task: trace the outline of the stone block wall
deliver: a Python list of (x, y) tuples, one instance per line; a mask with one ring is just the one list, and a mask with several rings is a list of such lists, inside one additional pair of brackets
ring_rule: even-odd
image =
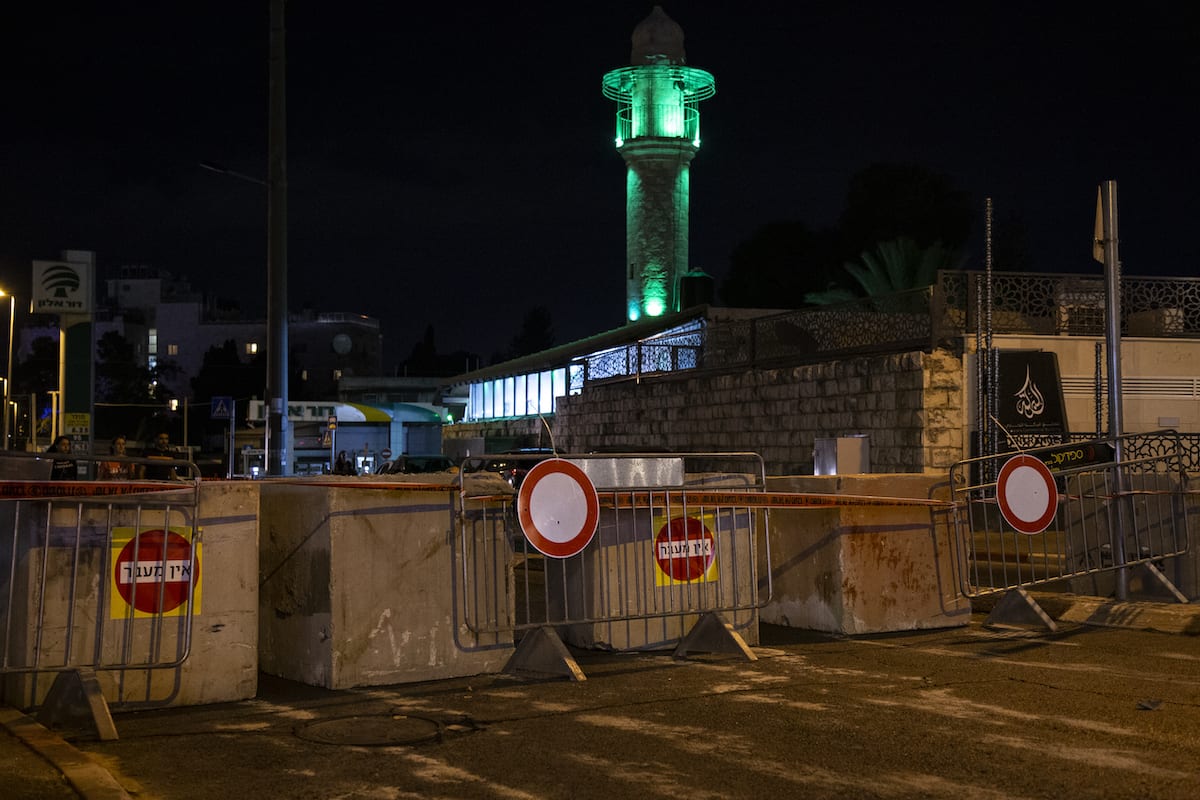
[[(870, 436), (872, 472), (897, 473), (943, 470), (964, 457), (962, 445), (965, 413), (961, 359), (945, 350), (864, 357), (776, 369), (717, 374), (682, 372), (636, 381), (589, 385), (582, 394), (560, 399), (555, 417), (549, 420), (557, 448), (567, 452), (614, 451), (755, 451), (764, 457), (769, 475), (812, 474), (814, 439), (859, 434)], [(514, 432), (513, 421), (499, 423), (456, 425), (445, 429), (444, 437), (495, 435), (494, 430)], [(534, 432), (543, 425), (535, 418), (521, 427)]]

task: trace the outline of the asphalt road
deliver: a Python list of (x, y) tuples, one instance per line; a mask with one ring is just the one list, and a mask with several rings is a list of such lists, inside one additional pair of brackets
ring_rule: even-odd
[(117, 741), (71, 740), (112, 776), (130, 797), (176, 800), (246, 798), (430, 799), (737, 798), (1149, 798), (1195, 800), (1200, 782), (1200, 636), (1066, 624), (1056, 633), (988, 630), (978, 614), (968, 628), (847, 639), (766, 626), (756, 662), (725, 656), (673, 661), (668, 654), (579, 654), (587, 681), (535, 680), (501, 676), (334, 692), (263, 677), (257, 698), (243, 703), (116, 714)]

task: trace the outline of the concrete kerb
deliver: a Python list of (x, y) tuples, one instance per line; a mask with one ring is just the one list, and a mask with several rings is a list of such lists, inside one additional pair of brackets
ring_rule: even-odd
[[(29, 753), (12, 753), (18, 775), (11, 776), (18, 780), (23, 777), (21, 763), (23, 759), (34, 758), (43, 759), (58, 770), (76, 794), (85, 800), (133, 800), (109, 772), (59, 736), (20, 711), (7, 707), (0, 707), (0, 725), (28, 748)], [(10, 759), (5, 757), (4, 762), (9, 763)]]
[[(1059, 622), (1107, 627), (1118, 627), (1182, 635), (1200, 636), (1200, 604), (1187, 604), (1130, 600), (1120, 601), (1108, 598), (1053, 592), (1039, 592), (1029, 591), (1029, 595), (1051, 618)], [(1004, 597), (1001, 593), (971, 599), (973, 611), (987, 613)]]

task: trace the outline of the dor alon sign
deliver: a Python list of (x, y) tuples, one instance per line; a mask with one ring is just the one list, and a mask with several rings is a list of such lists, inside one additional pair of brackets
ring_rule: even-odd
[(33, 261), (32, 301), (34, 313), (89, 314), (92, 309), (92, 273), (90, 265), (63, 261)]

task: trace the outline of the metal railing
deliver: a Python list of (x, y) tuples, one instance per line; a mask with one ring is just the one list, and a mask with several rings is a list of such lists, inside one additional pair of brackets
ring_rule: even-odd
[[(166, 704), (177, 687), (177, 680), (156, 681), (151, 672), (179, 667), (189, 656), (201, 566), (201, 533), (198, 527), (199, 471), (190, 461), (175, 463), (190, 479), (177, 481), (0, 480), (0, 601), (0, 675), (4, 676), (4, 702), (21, 707), (42, 707), (42, 714), (58, 714), (83, 690), (102, 738), (115, 738), (104, 697), (128, 707)], [(33, 471), (41, 468), (38, 457), (11, 453), (4, 458), (9, 474), (17, 466)], [(85, 473), (94, 466), (87, 456), (71, 455)], [(102, 692), (101, 681), (111, 684)]]
[[(467, 597), (464, 622), (475, 633), (511, 633), (521, 641), (513, 663), (533, 659), (539, 671), (551, 671), (540, 656), (524, 655), (561, 635), (569, 644), (620, 650), (705, 647), (697, 642), (714, 633), (735, 634), (757, 624), (757, 610), (770, 599), (769, 511), (746, 504), (746, 495), (765, 491), (765, 471), (757, 454), (690, 453), (665, 455), (649, 454), (569, 455), (562, 459), (582, 469), (596, 489), (597, 507), (596, 531), (580, 552), (556, 558), (542, 554), (522, 530), (522, 492), (535, 498), (527, 483), (501, 479), (486, 457), (465, 464), (458, 523), (457, 565)], [(506, 468), (514, 464), (513, 456), (501, 456)], [(743, 642), (737, 650), (753, 659)], [(527, 459), (531, 468), (545, 456)], [(552, 650), (560, 658), (565, 651), (559, 645)]]
[[(959, 462), (951, 470), (961, 589), (966, 596), (975, 597), (1140, 565), (1152, 565), (1189, 550), (1186, 498), (1189, 486), (1177, 435), (1172, 432), (1155, 432), (1012, 452)], [(1045, 472), (1033, 462), (1047, 465)], [(1014, 461), (1025, 456), (1031, 461)]]

